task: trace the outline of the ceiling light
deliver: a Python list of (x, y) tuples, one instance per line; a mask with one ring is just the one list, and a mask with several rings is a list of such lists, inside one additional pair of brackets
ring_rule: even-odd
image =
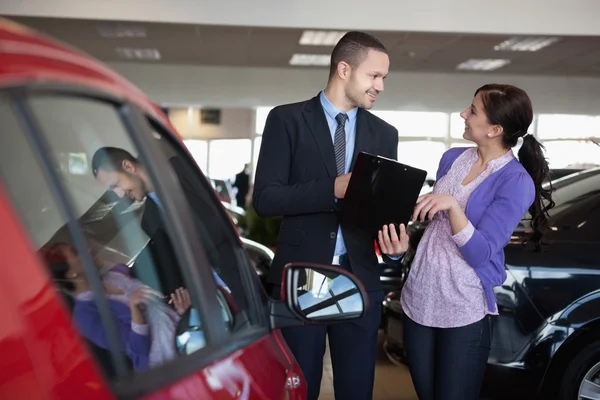
[(300, 45), (323, 46), (333, 46), (347, 33), (342, 31), (318, 31), (308, 30), (304, 31), (299, 41)]
[(537, 51), (541, 49), (551, 45), (557, 42), (561, 38), (555, 37), (513, 37), (493, 47), (495, 51)]
[(330, 63), (330, 55), (316, 54), (294, 54), (289, 61), (290, 65), (315, 66), (328, 66)]
[(161, 58), (160, 52), (156, 49), (150, 48), (131, 48), (119, 47), (115, 49), (119, 55), (123, 57), (128, 59), (149, 60), (160, 60)]
[(128, 25), (118, 24), (105, 24), (100, 26), (99, 26), (97, 30), (100, 36), (106, 38), (145, 38), (147, 35), (146, 29), (141, 26)]
[(498, 69), (510, 63), (510, 59), (470, 59), (456, 66), (457, 69), (462, 70), (490, 71)]

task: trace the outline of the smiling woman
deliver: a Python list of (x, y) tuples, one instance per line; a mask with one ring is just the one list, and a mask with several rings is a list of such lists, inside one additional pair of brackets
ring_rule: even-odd
[[(452, 148), (443, 155), (438, 169), (433, 193), (422, 195), (416, 203), (414, 219), (430, 221), (418, 245), (408, 278), (402, 290), (401, 302), (404, 313), (404, 339), (408, 361), (416, 390), (420, 398), (434, 398), (434, 392), (446, 393), (448, 399), (478, 398), (491, 343), (490, 317), (499, 314), (493, 290), (505, 280), (503, 247), (527, 210), (532, 213), (534, 234), (530, 241), (539, 246), (539, 235), (547, 226), (547, 210), (553, 206), (549, 189), (541, 186), (550, 174), (540, 144), (527, 132), (533, 118), (531, 102), (525, 92), (513, 86), (491, 84), (478, 89), (470, 104), (460, 115), (463, 120), (463, 138), (475, 143), (477, 147)], [(511, 150), (522, 136), (526, 136), (517, 161)], [(468, 346), (454, 345), (469, 342)]]

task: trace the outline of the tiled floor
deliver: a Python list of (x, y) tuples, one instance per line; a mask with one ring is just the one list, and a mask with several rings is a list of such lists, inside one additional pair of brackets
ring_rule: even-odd
[[(379, 355), (376, 366), (375, 385), (372, 400), (418, 400), (414, 390), (407, 367), (394, 365), (388, 360), (383, 351), (381, 346), (382, 336), (380, 335)], [(324, 362), (324, 369), (319, 400), (334, 400), (333, 380), (332, 369), (328, 350)]]

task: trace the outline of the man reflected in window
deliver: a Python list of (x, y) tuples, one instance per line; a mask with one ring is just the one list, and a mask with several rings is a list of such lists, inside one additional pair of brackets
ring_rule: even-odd
[[(113, 192), (121, 198), (125, 197), (135, 202), (145, 201), (141, 227), (150, 239), (148, 244), (138, 257), (134, 266), (134, 271), (139, 271), (141, 266), (137, 263), (145, 265), (149, 262), (156, 268), (164, 292), (170, 292), (179, 287), (185, 287), (179, 268), (174, 267), (177, 260), (161, 214), (161, 204), (147, 171), (137, 158), (124, 149), (112, 147), (103, 147), (96, 151), (92, 159), (92, 169), (94, 176), (104, 188)], [(210, 222), (213, 217), (210, 207), (203, 207), (204, 196), (195, 189), (186, 176), (192, 173), (181, 158), (176, 156), (169, 159), (171, 165), (180, 182), (189, 203), (196, 215), (195, 224), (203, 242), (212, 266), (218, 265), (220, 257), (217, 246), (223, 237), (219, 233), (221, 228), (217, 225), (211, 226)], [(225, 283), (213, 269), (213, 274), (219, 286), (228, 287)]]

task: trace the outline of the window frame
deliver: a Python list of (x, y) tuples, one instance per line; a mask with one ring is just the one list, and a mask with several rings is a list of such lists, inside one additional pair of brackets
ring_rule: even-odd
[[(18, 84), (0, 89), (0, 94), (5, 96), (7, 105), (14, 112), (50, 188), (52, 197), (59, 207), (59, 211), (68, 222), (75, 248), (83, 255), (84, 270), (90, 277), (90, 283), (95, 294), (102, 291), (101, 282), (91, 256), (87, 252), (87, 243), (75, 214), (70, 194), (53, 167), (56, 163), (45, 131), (28, 103), (28, 98), (41, 96), (75, 98), (95, 104), (100, 103), (111, 105), (140, 156), (156, 186), (156, 192), (164, 201), (165, 223), (169, 236), (183, 238), (173, 242), (180, 265), (209, 265), (204, 247), (191, 221), (182, 216), (190, 210), (181, 188), (169, 174), (167, 162), (161, 154), (158, 144), (152, 141), (152, 133), (141, 109), (126, 98), (99, 89), (69, 84), (34, 83), (30, 84)], [(194, 289), (189, 292), (199, 313), (206, 339), (206, 346), (191, 354), (178, 357), (174, 360), (142, 372), (128, 373), (125, 364), (125, 358), (118, 341), (116, 327), (110, 315), (108, 300), (103, 296), (97, 296), (100, 315), (109, 340), (111, 357), (117, 372), (116, 380), (107, 382), (115, 394), (122, 398), (136, 398), (150, 393), (196, 373), (211, 364), (267, 334), (270, 330), (261, 324), (238, 335), (234, 335), (227, 330), (222, 318), (214, 280), (208, 267), (182, 268), (184, 277)], [(170, 129), (157, 122), (175, 143), (179, 140)], [(182, 143), (179, 148), (190, 157)], [(96, 362), (93, 352), (88, 351), (89, 356)]]
[[(250, 288), (245, 292), (250, 307), (253, 307), (253, 311), (257, 319), (255, 327), (265, 327), (259, 330), (269, 332), (269, 319), (268, 306), (269, 298), (262, 288), (260, 280), (252, 265), (251, 261), (245, 250), (244, 245), (228, 214), (226, 209), (222, 206), (217, 208), (222, 219), (227, 228), (225, 228), (233, 238), (235, 238), (238, 244), (237, 253), (238, 264), (240, 267), (240, 275), (244, 288)], [(204, 185), (210, 195), (217, 204), (222, 204), (213, 188), (209, 177), (203, 174), (199, 166), (195, 161), (191, 153), (187, 147), (177, 145), (178, 140), (171, 130), (162, 124), (156, 119), (149, 115), (144, 115), (147, 124), (147, 128), (151, 134), (154, 129), (159, 134), (167, 137), (171, 145), (178, 146), (181, 153), (181, 157), (185, 159), (195, 171), (204, 181)], [(243, 339), (244, 334), (235, 332), (231, 334), (235, 338), (239, 336)]]

